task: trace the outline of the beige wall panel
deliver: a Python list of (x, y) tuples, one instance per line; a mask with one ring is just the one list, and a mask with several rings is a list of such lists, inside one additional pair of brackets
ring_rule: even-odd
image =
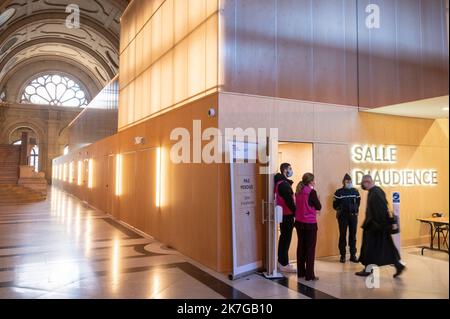
[(345, 107), (337, 107), (333, 105), (319, 104), (314, 104), (314, 140), (321, 141), (344, 143), (351, 140), (354, 131), (358, 113), (355, 108)]
[(189, 9), (188, 12), (188, 32), (192, 31), (200, 25), (206, 18), (206, 0), (188, 0)]
[(206, 21), (206, 41), (205, 39), (206, 46), (206, 51), (205, 62), (206, 68), (205, 72), (206, 76), (206, 84), (205, 82), (206, 89), (215, 87), (218, 83), (219, 58), (218, 45), (218, 26), (219, 20), (218, 15), (214, 15)]
[(333, 195), (336, 189), (341, 187), (341, 182), (344, 174), (350, 171), (349, 150), (347, 145), (322, 144), (318, 143), (314, 145), (314, 172), (316, 179), (316, 189), (323, 207), (318, 217), (318, 226), (319, 230), (318, 234), (317, 253), (318, 256), (323, 256), (336, 255), (338, 252), (338, 227), (335, 212), (332, 206)]
[(188, 41), (184, 40), (177, 45), (174, 49), (174, 70), (177, 70), (174, 73), (174, 80), (173, 84), (174, 88), (174, 102), (177, 103), (182, 101), (187, 98), (188, 94), (188, 77)]
[(174, 4), (174, 25), (175, 43), (179, 43), (185, 36), (188, 32), (188, 0), (177, 0)]
[(159, 62), (157, 62), (151, 66), (151, 78), (150, 99), (151, 97), (150, 104), (150, 112), (151, 114), (155, 113), (159, 111), (161, 106), (161, 80), (160, 82), (161, 76), (161, 66)]
[(153, 64), (158, 59), (159, 59), (163, 52), (162, 51), (162, 22), (161, 11), (159, 10), (155, 12), (152, 18), (149, 22), (150, 24), (151, 22), (152, 39), (151, 37), (152, 45), (152, 53), (151, 60)]
[(206, 29), (205, 25), (201, 25), (190, 34), (188, 41), (188, 96), (194, 96), (204, 91), (206, 87), (205, 78), (206, 43), (205, 42), (206, 33)]
[(279, 128), (279, 136), (280, 140), (288, 140), (292, 137), (294, 133), (304, 141), (312, 141), (314, 138), (314, 105), (310, 103), (305, 103), (300, 101), (286, 100), (274, 100), (275, 107), (274, 108), (273, 120), (274, 126)]
[(171, 50), (174, 44), (174, 2), (178, 0), (166, 0), (162, 6), (161, 13), (161, 18), (163, 22), (162, 33), (162, 40), (161, 49), (164, 54), (168, 51)]
[[(174, 104), (173, 94), (174, 80), (174, 73), (175, 71), (173, 67), (173, 51), (169, 51), (166, 55), (162, 57), (161, 62), (161, 109), (167, 108)], [(138, 117), (141, 118), (143, 117)]]
[(136, 219), (135, 196), (135, 181), (136, 177), (135, 166), (135, 162), (136, 152), (126, 153), (121, 155), (121, 172), (122, 172), (120, 177), (122, 181), (121, 192), (119, 200), (120, 204), (120, 219), (131, 226), (136, 227)]

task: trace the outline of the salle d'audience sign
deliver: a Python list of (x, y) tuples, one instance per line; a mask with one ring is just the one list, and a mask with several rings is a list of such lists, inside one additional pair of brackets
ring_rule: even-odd
[[(364, 175), (368, 174), (372, 175), (376, 184), (384, 186), (433, 186), (438, 184), (438, 172), (434, 169), (400, 169), (390, 168), (377, 169), (369, 168), (365, 169), (357, 168), (352, 171), (354, 181), (359, 185)], [(398, 160), (398, 148), (395, 146), (354, 145), (351, 150), (351, 155), (353, 163), (364, 164), (380, 165), (383, 164), (395, 164)]]

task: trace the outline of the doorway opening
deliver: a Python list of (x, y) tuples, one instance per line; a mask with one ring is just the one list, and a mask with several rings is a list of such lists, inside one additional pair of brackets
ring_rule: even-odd
[[(313, 160), (314, 160), (313, 151), (313, 143), (291, 142), (279, 142), (278, 144), (278, 168), (283, 163), (287, 163), (291, 164), (294, 173), (291, 179), (295, 182), (292, 186), (295, 194), (295, 192), (297, 185), (301, 180), (303, 175), (308, 172), (314, 173)], [(289, 253), (289, 257), (290, 261), (296, 262), (297, 234), (294, 228)]]

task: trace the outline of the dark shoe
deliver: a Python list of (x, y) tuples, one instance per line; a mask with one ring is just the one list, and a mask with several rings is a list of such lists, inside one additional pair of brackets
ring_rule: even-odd
[(396, 272), (393, 276), (393, 278), (397, 278), (398, 277), (405, 271), (406, 267), (403, 265), (400, 265), (396, 266)]
[(297, 274), (297, 277), (300, 278), (305, 278), (305, 275), (301, 274)]
[(346, 261), (346, 257), (345, 256), (341, 256), (340, 259), (340, 263), (345, 263)]
[(309, 278), (305, 280), (307, 281), (318, 281), (319, 279), (319, 277), (312, 277), (314, 278)]
[(359, 263), (359, 262), (358, 258), (354, 255), (353, 255), (350, 257), (350, 261), (354, 263)]
[(359, 272), (356, 272), (355, 274), (356, 276), (365, 277), (367, 277), (371, 275), (371, 272), (368, 272), (364, 270), (363, 270)]

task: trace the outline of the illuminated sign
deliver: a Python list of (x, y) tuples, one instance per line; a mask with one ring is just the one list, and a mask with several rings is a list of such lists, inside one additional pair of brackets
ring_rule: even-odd
[[(353, 181), (360, 186), (363, 176), (367, 174), (372, 176), (376, 185), (389, 186), (433, 186), (438, 184), (438, 172), (434, 169), (391, 169), (355, 168), (352, 172)], [(353, 162), (362, 164), (364, 163), (381, 165), (382, 164), (395, 164), (398, 160), (398, 150), (396, 146), (370, 145), (354, 145), (351, 149), (351, 157)]]
[(352, 148), (352, 160), (357, 163), (397, 163), (397, 147), (393, 146), (380, 146), (358, 145), (354, 145)]

